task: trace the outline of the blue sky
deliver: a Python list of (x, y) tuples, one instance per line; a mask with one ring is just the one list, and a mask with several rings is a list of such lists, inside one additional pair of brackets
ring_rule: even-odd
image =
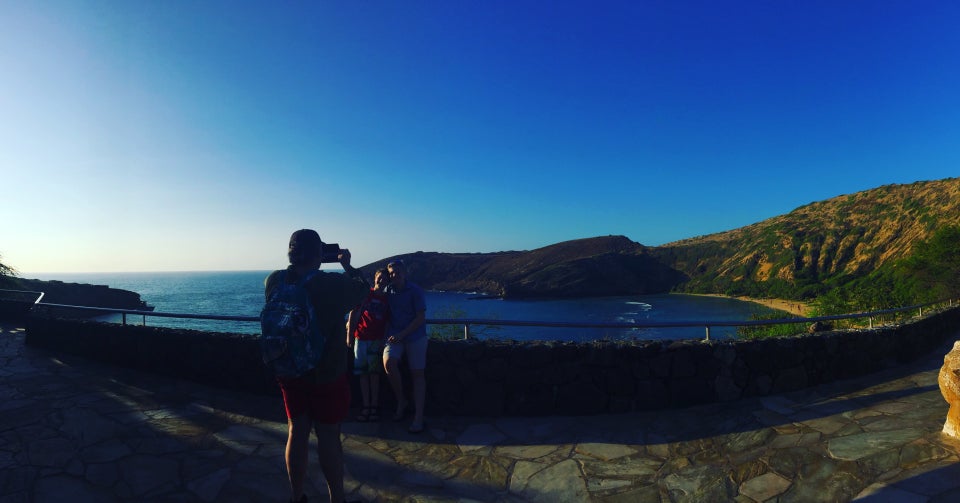
[(574, 2), (560, 1), (287, 2), (145, 1), (34, 2), (0, 1), (0, 163), (3, 188), (0, 258), (23, 274), (49, 272), (273, 269), (284, 265), (286, 241), (292, 230), (308, 226), (353, 251), (355, 265), (413, 251), (480, 252), (532, 249), (571, 239), (619, 233), (648, 246), (749, 225), (815, 201), (885, 185), (958, 176), (960, 141), (960, 5), (941, 1)]

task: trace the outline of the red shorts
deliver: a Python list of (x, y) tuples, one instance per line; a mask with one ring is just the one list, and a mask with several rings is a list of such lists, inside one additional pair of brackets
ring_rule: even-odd
[(334, 381), (326, 383), (314, 383), (311, 378), (278, 379), (288, 419), (294, 417), (306, 414), (314, 421), (324, 424), (337, 424), (343, 421), (348, 415), (351, 398), (351, 392), (346, 373)]

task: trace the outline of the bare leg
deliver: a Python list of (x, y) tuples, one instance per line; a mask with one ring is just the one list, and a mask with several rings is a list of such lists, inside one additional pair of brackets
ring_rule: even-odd
[(415, 409), (415, 415), (412, 424), (419, 427), (423, 425), (424, 417), (424, 408), (426, 392), (426, 383), (424, 370), (411, 370), (411, 375), (413, 390), (413, 394)]
[(303, 488), (308, 462), (309, 442), (311, 422), (305, 414), (288, 420), (288, 438), (285, 453), (285, 457), (293, 501), (299, 501), (303, 494)]
[(315, 431), (318, 439), (317, 450), (319, 463), (327, 483), (330, 502), (341, 502), (345, 500), (343, 479), (344, 475), (343, 454), (340, 436), (340, 424), (325, 424), (315, 423)]
[(360, 412), (364, 415), (371, 406), (370, 395), (370, 387), (367, 374), (359, 375), (359, 380), (362, 398), (363, 405), (363, 409), (368, 409)]
[(380, 373), (373, 372), (368, 375), (370, 381), (369, 386), (370, 384), (371, 400), (370, 405), (374, 408), (378, 408), (380, 403), (379, 399), (380, 377)]
[(404, 398), (400, 371), (399, 366), (399, 360), (395, 358), (389, 360), (385, 354), (384, 359), (384, 367), (391, 387), (395, 396), (397, 407), (395, 417), (402, 417), (406, 402)]

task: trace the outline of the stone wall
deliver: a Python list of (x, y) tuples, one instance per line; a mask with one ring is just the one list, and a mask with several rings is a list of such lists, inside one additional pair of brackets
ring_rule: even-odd
[[(915, 359), (960, 333), (960, 307), (894, 328), (830, 332), (754, 341), (672, 341), (564, 343), (525, 343), (505, 341), (431, 341), (428, 353), (428, 415), (566, 415), (610, 413), (684, 406), (785, 392), (873, 372)], [(260, 361), (255, 336), (116, 325), (92, 322), (33, 318), (28, 323), (27, 344), (185, 378), (212, 385), (261, 393), (278, 393)], [(393, 402), (385, 380), (382, 387), (383, 406)]]
[(8, 321), (21, 322), (25, 320), (28, 314), (35, 304), (32, 300), (28, 301), (24, 300), (10, 299), (0, 299), (0, 321)]
[(258, 393), (271, 393), (278, 392), (261, 361), (256, 336), (107, 323), (86, 320), (51, 318), (31, 316), (27, 321), (26, 345), (82, 356), (107, 363), (135, 368), (225, 388)]

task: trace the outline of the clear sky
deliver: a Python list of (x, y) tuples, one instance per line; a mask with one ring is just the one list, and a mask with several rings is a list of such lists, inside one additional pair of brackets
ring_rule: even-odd
[(0, 1), (0, 260), (23, 274), (49, 272), (273, 269), (284, 265), (287, 238), (295, 228), (315, 227), (324, 239), (352, 249), (355, 265), (413, 251), (478, 252), (532, 249), (571, 239), (619, 233), (649, 246), (750, 225), (811, 202), (894, 183), (941, 179), (960, 175), (960, 3), (939, 1), (527, 1), (523, 0), (379, 2), (371, 1), (5, 1)]

